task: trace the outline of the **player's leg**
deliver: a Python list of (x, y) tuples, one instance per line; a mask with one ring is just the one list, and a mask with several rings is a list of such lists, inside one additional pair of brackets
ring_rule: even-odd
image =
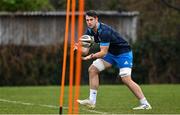
[(132, 80), (131, 77), (132, 76), (123, 76), (125, 77), (121, 77), (121, 78), (123, 82), (132, 92), (137, 98), (140, 102), (141, 105), (139, 107), (133, 108), (136, 109), (151, 109), (152, 108), (146, 99), (139, 85)]
[(122, 81), (134, 94), (138, 99), (140, 99), (144, 98), (144, 94), (143, 94), (141, 89), (138, 84), (134, 82), (131, 78), (131, 68), (126, 68), (128, 67), (124, 68), (120, 68), (119, 76), (120, 76)]
[(134, 109), (151, 109), (152, 108), (146, 99), (139, 85), (132, 80), (130, 75), (122, 77), (121, 78), (123, 82), (132, 92), (138, 99), (140, 102), (140, 106), (133, 108)]
[(95, 60), (91, 66), (90, 65), (88, 72), (89, 70), (89, 81), (90, 89), (94, 89), (97, 90), (99, 86), (99, 75), (98, 77), (99, 72), (100, 72), (107, 68), (111, 67), (111, 64), (107, 62), (102, 59), (99, 59)]
[(123, 82), (132, 92), (138, 99), (139, 100), (141, 105), (139, 107), (133, 108), (136, 109), (150, 109), (152, 108), (146, 99), (139, 85), (136, 83), (131, 79), (132, 63), (132, 52), (128, 52), (130, 53), (126, 53), (119, 56), (118, 59), (116, 59), (117, 64), (120, 69), (119, 71), (119, 75), (121, 78)]
[(123, 82), (134, 94), (139, 100), (144, 98), (144, 94), (143, 94), (141, 89), (138, 84), (134, 82), (131, 78), (131, 76), (124, 76), (126, 77), (121, 77), (121, 78)]
[(111, 67), (111, 64), (107, 62), (102, 59), (99, 59), (95, 60), (91, 66), (89, 68), (89, 77), (90, 93), (89, 98), (93, 103), (94, 104), (96, 103), (96, 99), (97, 93), (99, 86), (99, 72), (100, 72), (107, 68)]
[(110, 56), (105, 56), (105, 59), (106, 57), (108, 61), (109, 60), (108, 62), (104, 60), (104, 58), (103, 59), (99, 59), (95, 60), (91, 66), (89, 68), (89, 83), (90, 87), (89, 98), (84, 100), (77, 100), (80, 104), (88, 106), (90, 108), (95, 108), (97, 93), (99, 85), (99, 72), (103, 71), (103, 70), (112, 66), (111, 61), (109, 57)]

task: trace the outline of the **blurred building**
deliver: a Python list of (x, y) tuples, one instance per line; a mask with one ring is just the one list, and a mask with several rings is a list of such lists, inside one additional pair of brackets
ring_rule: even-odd
[[(0, 44), (3, 45), (9, 44), (24, 45), (34, 45), (32, 46), (41, 45), (54, 45), (60, 43), (62, 43), (64, 38), (65, 26), (66, 12), (17, 12), (13, 13), (7, 12), (0, 12)], [(137, 25), (139, 12), (128, 12), (106, 11), (98, 11), (99, 15), (99, 20), (102, 22), (109, 24), (114, 28), (118, 30), (129, 42), (133, 42), (136, 41), (137, 37)], [(78, 26), (77, 22), (77, 18), (76, 19), (76, 32), (77, 30), (77, 26)], [(77, 11), (76, 13), (76, 17), (79, 15)], [(84, 26), (86, 27), (85, 20), (84, 22)]]

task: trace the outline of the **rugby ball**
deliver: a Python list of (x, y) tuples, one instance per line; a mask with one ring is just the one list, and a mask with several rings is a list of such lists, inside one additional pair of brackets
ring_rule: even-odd
[(93, 45), (94, 41), (94, 37), (92, 36), (87, 35), (83, 35), (82, 37), (81, 35), (80, 42), (83, 48), (84, 47), (89, 48)]

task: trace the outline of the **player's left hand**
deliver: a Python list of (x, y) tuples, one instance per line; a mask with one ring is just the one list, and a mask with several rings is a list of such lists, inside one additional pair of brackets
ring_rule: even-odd
[(90, 55), (83, 57), (82, 56), (82, 60), (87, 60), (92, 59), (93, 55), (94, 54), (90, 54)]

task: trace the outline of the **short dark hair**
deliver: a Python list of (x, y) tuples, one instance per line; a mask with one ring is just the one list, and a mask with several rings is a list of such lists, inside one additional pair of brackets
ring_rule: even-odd
[(85, 13), (87, 14), (85, 15), (90, 16), (95, 18), (99, 16), (98, 15), (96, 11), (94, 10), (90, 10)]

